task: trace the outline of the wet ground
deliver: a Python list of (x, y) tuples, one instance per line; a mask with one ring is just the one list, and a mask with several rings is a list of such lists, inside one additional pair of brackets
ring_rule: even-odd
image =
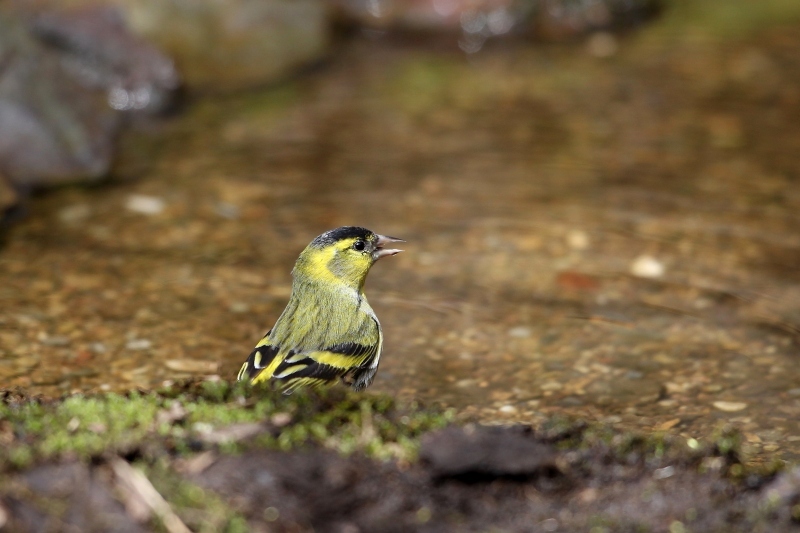
[(667, 18), (637, 34), (553, 47), (522, 42), (493, 43), (469, 58), (452, 45), (359, 39), (343, 45), (333, 62), (293, 82), (248, 96), (193, 102), (183, 116), (164, 126), (157, 140), (128, 139), (112, 186), (55, 190), (32, 201), (28, 216), (13, 228), (0, 255), (0, 377), (4, 385), (53, 396), (71, 391), (147, 388), (188, 376), (218, 375), (231, 380), (254, 343), (273, 323), (288, 298), (291, 266), (300, 250), (318, 233), (340, 225), (357, 224), (408, 240), (407, 252), (375, 266), (366, 290), (386, 330), (385, 353), (373, 390), (455, 407), (465, 419), (538, 424), (555, 412), (646, 432), (661, 431), (703, 441), (727, 424), (743, 431), (749, 461), (800, 457), (800, 215), (800, 140), (796, 126), (800, 117), (800, 25), (774, 25), (731, 35)]

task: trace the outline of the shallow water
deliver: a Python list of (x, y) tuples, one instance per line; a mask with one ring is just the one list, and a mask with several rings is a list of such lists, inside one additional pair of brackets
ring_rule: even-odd
[(62, 189), (34, 200), (30, 216), (15, 228), (0, 256), (0, 375), (5, 385), (50, 395), (76, 390), (145, 388), (190, 375), (216, 375), (232, 380), (256, 340), (274, 323), (288, 296), (291, 266), (299, 251), (320, 231), (353, 223), (407, 239), (406, 253), (380, 262), (371, 272), (366, 291), (386, 330), (385, 353), (373, 390), (456, 407), (463, 416), (494, 422), (536, 423), (554, 412), (705, 440), (726, 424), (742, 429), (752, 461), (772, 456), (795, 461), (800, 451), (800, 255), (797, 121), (800, 116), (800, 32), (795, 28), (772, 28), (733, 42), (706, 37), (678, 38), (645, 32), (622, 39), (615, 57), (597, 59), (582, 44), (546, 48), (519, 41), (493, 45), (474, 57), (432, 47), (387, 41), (353, 41), (328, 66), (289, 84), (249, 96), (199, 101), (153, 141), (129, 139), (115, 185), (92, 189)]

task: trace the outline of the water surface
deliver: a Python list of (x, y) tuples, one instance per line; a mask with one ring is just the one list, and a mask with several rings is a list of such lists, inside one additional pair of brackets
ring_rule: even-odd
[(327, 229), (351, 223), (407, 239), (406, 253), (379, 263), (371, 272), (366, 291), (386, 330), (385, 353), (372, 390), (456, 407), (462, 415), (486, 421), (537, 423), (555, 412), (647, 431), (665, 431), (703, 440), (728, 424), (743, 430), (752, 460), (773, 456), (795, 461), (800, 451), (800, 310), (800, 201), (797, 122), (800, 117), (800, 30), (779, 27), (735, 40), (657, 37), (645, 32), (620, 40), (617, 55), (600, 60), (580, 44), (553, 47), (521, 42), (499, 43), (465, 59), (461, 52), (388, 41), (354, 40), (321, 71), (257, 94), (197, 102), (155, 141), (129, 140), (114, 185), (92, 189), (63, 189), (33, 200), (30, 216), (15, 228), (0, 256), (0, 372), (4, 385), (53, 396), (69, 391), (147, 388), (187, 376), (213, 375), (232, 380), (252, 346), (278, 317), (288, 297), (291, 265), (308, 240)]

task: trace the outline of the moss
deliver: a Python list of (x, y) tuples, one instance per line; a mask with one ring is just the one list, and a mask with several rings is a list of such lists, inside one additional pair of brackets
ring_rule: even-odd
[(30, 447), (22, 446), (15, 446), (8, 451), (7, 459), (11, 466), (20, 469), (30, 466), (33, 461), (32, 449)]
[(0, 465), (21, 468), (35, 460), (71, 456), (89, 458), (108, 453), (129, 453), (142, 450), (144, 445), (156, 455), (161, 451), (186, 455), (211, 446), (210, 442), (224, 441), (216, 447), (224, 453), (237, 453), (243, 448), (235, 439), (214, 438), (233, 425), (252, 423), (261, 424), (263, 429), (247, 444), (287, 450), (309, 445), (320, 445), (346, 453), (361, 451), (382, 459), (394, 458), (411, 459), (417, 451), (417, 439), (423, 432), (443, 426), (453, 418), (451, 412), (426, 411), (414, 406), (400, 407), (391, 398), (332, 390), (326, 393), (300, 392), (287, 396), (269, 389), (238, 384), (202, 382), (185, 384), (147, 394), (72, 396), (47, 404), (31, 401), (11, 405), (0, 405), (0, 418), (9, 422), (16, 438), (0, 455)]
[(800, 20), (800, 4), (794, 0), (763, 0), (756, 2), (745, 0), (734, 1), (726, 0), (706, 0), (699, 2), (692, 0), (677, 0), (670, 3), (665, 18), (650, 31), (656, 36), (670, 35), (682, 39), (700, 34), (710, 35), (722, 39), (740, 39), (777, 24), (787, 24)]
[(435, 57), (429, 57), (412, 61), (400, 66), (393, 74), (386, 79), (379, 81), (380, 85), (375, 92), (380, 95), (386, 95), (391, 104), (411, 115), (418, 116), (423, 116), (430, 112), (441, 108), (444, 103), (454, 96), (454, 79), (463, 79), (464, 67), (459, 66)]
[(297, 83), (287, 82), (263, 90), (247, 93), (240, 93), (232, 97), (219, 96), (218, 98), (199, 100), (189, 111), (191, 118), (183, 124), (191, 124), (195, 129), (199, 122), (207, 127), (235, 124), (244, 127), (255, 122), (263, 131), (277, 125), (290, 109), (300, 101), (302, 92)]

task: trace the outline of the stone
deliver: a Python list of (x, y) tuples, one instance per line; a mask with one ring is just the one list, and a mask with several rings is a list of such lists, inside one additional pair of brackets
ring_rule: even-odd
[(120, 111), (146, 111), (150, 113), (160, 113), (170, 108), (181, 82), (172, 60), (129, 29), (124, 13), (120, 9), (101, 5), (64, 11), (54, 10), (37, 13), (32, 19), (31, 28), (35, 36), (63, 57), (62, 62), (70, 73), (87, 87), (99, 86), (105, 89), (109, 106)]
[(632, 263), (630, 267), (630, 271), (634, 276), (646, 278), (658, 278), (663, 276), (665, 272), (665, 267), (663, 263), (654, 257), (647, 255), (643, 255), (636, 258)]
[(0, 165), (8, 183), (18, 191), (69, 182), (93, 181), (105, 177), (109, 171), (116, 149), (115, 140), (122, 128), (122, 111), (160, 113), (170, 106), (180, 82), (171, 60), (128, 30), (122, 12), (108, 7), (83, 8), (78, 10), (38, 9), (35, 3), (15, 3), (0, 5)]
[(506, 428), (502, 427), (468, 426), (464, 428), (452, 427), (426, 434), (421, 440), (420, 458), (428, 467), (436, 478), (472, 479), (490, 477), (512, 477), (541, 475), (546, 472), (553, 477), (561, 474), (555, 463), (555, 450), (535, 439), (530, 431), (523, 427)]
[(0, 166), (11, 183), (18, 187), (31, 187), (100, 177), (108, 170), (113, 152), (112, 140), (118, 127), (118, 116), (108, 105), (102, 90), (84, 87), (67, 70), (57, 54), (52, 53), (32, 35), (19, 16), (6, 9), (0, 9), (0, 86)]

